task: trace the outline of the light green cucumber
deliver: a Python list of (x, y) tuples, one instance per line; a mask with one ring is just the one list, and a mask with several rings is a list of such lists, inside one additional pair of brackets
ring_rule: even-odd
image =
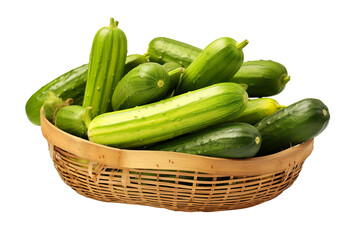
[(190, 65), (193, 60), (202, 52), (202, 50), (189, 44), (178, 41), (173, 39), (162, 37), (155, 38), (149, 43), (147, 53), (150, 61), (155, 62), (162, 64), (168, 63), (170, 62), (174, 62), (185, 68)]
[(241, 122), (248, 123), (253, 125), (255, 124), (264, 118), (276, 112), (281, 109), (285, 108), (287, 106), (281, 105), (275, 100), (271, 98), (259, 98), (257, 99), (250, 99), (248, 102), (246, 109), (239, 115), (230, 120), (232, 122)]
[(114, 90), (117, 84), (123, 76), (124, 69), (127, 51), (127, 40), (123, 31), (117, 27), (118, 22), (116, 22), (111, 17), (109, 26), (101, 28), (96, 34), (93, 41), (89, 63), (87, 81), (85, 90), (83, 106), (85, 107), (92, 106), (92, 113), (94, 117), (98, 115), (112, 110), (111, 103), (111, 98)]
[(244, 55), (242, 50), (249, 42), (246, 40), (238, 44), (234, 39), (227, 37), (223, 37), (218, 39), (217, 39), (208, 45), (194, 61), (185, 69), (184, 73), (181, 77), (179, 85), (175, 93), (176, 95), (208, 86), (218, 83), (228, 81), (231, 79), (240, 68), (244, 59)]
[(129, 109), (117, 111), (100, 115), (94, 118), (89, 125), (88, 134), (89, 140), (97, 143), (124, 148), (132, 148), (146, 145), (172, 138), (194, 131), (198, 130), (225, 122), (232, 117), (241, 113), (246, 107), (248, 96), (245, 90), (238, 84), (228, 82), (216, 84), (157, 102)]

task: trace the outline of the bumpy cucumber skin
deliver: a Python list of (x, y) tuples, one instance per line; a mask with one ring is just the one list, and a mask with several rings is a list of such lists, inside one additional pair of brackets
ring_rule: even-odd
[(246, 123), (228, 123), (218, 126), (203, 130), (193, 134), (190, 134), (166, 141), (149, 147), (150, 150), (171, 151), (214, 157), (227, 158), (247, 158), (255, 156), (258, 151), (259, 151), (261, 143), (261, 137), (258, 130), (253, 126)]
[(163, 66), (157, 63), (143, 63), (133, 69), (121, 79), (121, 80), (117, 85), (113, 93), (112, 98), (112, 110), (118, 110), (125, 109), (143, 105), (157, 101), (161, 100), (168, 94), (169, 90), (171, 84), (168, 72), (164, 68)]
[(244, 59), (243, 49), (238, 47), (238, 43), (233, 39), (228, 37), (224, 37), (216, 40), (209, 44), (204, 50), (185, 70), (180, 80), (179, 86), (175, 93), (176, 95), (208, 86), (218, 83), (230, 80), (240, 68)]
[(158, 63), (163, 64), (171, 62), (175, 62), (179, 64), (183, 67), (188, 67), (191, 63), (202, 51), (201, 49), (185, 43), (175, 40), (169, 38), (161, 37), (157, 37), (150, 42), (148, 46), (148, 50), (147, 52), (149, 56), (149, 60), (153, 62), (157, 62)]
[(250, 61), (244, 62), (240, 69), (230, 81), (234, 82), (248, 85), (247, 91), (250, 97), (260, 97), (273, 96), (278, 94), (283, 91), (286, 85), (289, 80), (287, 69), (281, 64), (277, 62), (269, 60), (260, 60), (256, 61)]
[(124, 148), (138, 147), (173, 138), (183, 134), (198, 130), (225, 122), (233, 116), (242, 112), (246, 107), (248, 97), (246, 92), (242, 87), (237, 84), (228, 82), (214, 85), (157, 102), (150, 104), (129, 109), (107, 113), (98, 116), (92, 120), (89, 126), (88, 133), (89, 140), (101, 144)]
[(232, 122), (241, 122), (248, 123), (252, 125), (256, 124), (258, 122), (264, 118), (286, 107), (286, 106), (281, 105), (275, 100), (271, 98), (260, 98), (256, 99), (253, 99), (249, 100), (246, 109), (239, 116), (235, 116), (234, 118), (229, 121)]
[(320, 100), (312, 98), (307, 98), (292, 104), (286, 108), (282, 109), (258, 122), (255, 126), (259, 131), (262, 137), (262, 144), (258, 154), (259, 156), (272, 154), (309, 140), (320, 134), (327, 126), (330, 119), (330, 114), (326, 105)]
[(66, 106), (59, 109), (56, 114), (55, 119), (55, 126), (64, 131), (73, 135), (83, 138), (87, 138), (87, 128), (84, 122), (84, 119), (86, 110), (84, 107), (76, 105), (69, 105), (71, 106)]
[(55, 96), (64, 99), (72, 98), (74, 104), (82, 104), (86, 82), (87, 76), (88, 65), (86, 64), (69, 71), (43, 86), (30, 97), (27, 102), (25, 108), (28, 119), (34, 124), (40, 126), (40, 110), (50, 91), (54, 92)]
[(93, 41), (90, 57), (88, 74), (84, 97), (83, 107), (87, 107), (91, 106), (93, 117), (112, 110), (111, 103), (111, 98), (114, 90), (117, 84), (123, 76), (124, 69), (127, 51), (127, 40), (123, 31), (114, 24), (112, 19), (110, 26), (101, 28), (96, 34)]
[(147, 58), (143, 55), (137, 54), (130, 54), (132, 55), (128, 55), (126, 58), (123, 75), (125, 76), (129, 71), (141, 64), (148, 62)]

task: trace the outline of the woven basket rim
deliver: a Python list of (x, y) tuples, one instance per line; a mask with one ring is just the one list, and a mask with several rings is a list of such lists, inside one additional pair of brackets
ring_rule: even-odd
[(200, 172), (214, 174), (241, 176), (257, 175), (277, 172), (286, 170), (291, 168), (297, 164), (301, 164), (311, 153), (313, 149), (314, 139), (287, 149), (277, 153), (265, 156), (242, 159), (232, 159), (211, 157), (174, 152), (146, 150), (130, 150), (111, 147), (95, 143), (89, 141), (65, 132), (58, 128), (47, 120), (43, 113), (43, 107), (40, 112), (41, 126), (42, 133), (49, 145), (54, 145), (81, 158), (114, 168), (128, 168), (178, 170)]

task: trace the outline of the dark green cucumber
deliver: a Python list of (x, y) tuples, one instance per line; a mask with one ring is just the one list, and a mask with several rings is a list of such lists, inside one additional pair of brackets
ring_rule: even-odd
[(290, 79), (290, 76), (288, 76), (287, 69), (280, 63), (269, 60), (260, 60), (256, 61), (250, 61), (244, 62), (240, 69), (230, 81), (234, 82), (248, 85), (247, 91), (250, 97), (259, 97), (272, 96), (278, 94), (283, 91), (283, 90)]
[(55, 126), (56, 126), (64, 131), (76, 136), (83, 138), (87, 138), (87, 126), (91, 120), (90, 121), (91, 116), (90, 115), (91, 107), (86, 108), (81, 106), (75, 105), (71, 105), (69, 106), (65, 106), (59, 109), (56, 114), (55, 119)]
[(123, 75), (125, 75), (131, 70), (141, 64), (148, 62), (147, 58), (143, 55), (137, 54), (131, 54), (133, 55), (128, 55), (126, 58)]
[(248, 123), (253, 125), (255, 124), (264, 118), (276, 112), (281, 109), (285, 108), (287, 106), (281, 105), (275, 100), (270, 98), (259, 98), (257, 99), (253, 99), (249, 100), (246, 109), (239, 116), (235, 116), (234, 118), (229, 121), (234, 122), (241, 122)]
[(159, 37), (152, 40), (149, 44), (147, 53), (150, 61), (155, 62), (162, 64), (171, 62), (175, 62), (186, 68), (202, 51), (202, 50), (198, 48), (188, 44), (175, 40), (168, 38), (163, 37)]
[(71, 98), (74, 104), (82, 104), (86, 82), (88, 66), (89, 65), (85, 64), (66, 73), (53, 80), (42, 87), (31, 96), (28, 100), (25, 108), (28, 119), (34, 124), (40, 126), (40, 110), (50, 91), (53, 91), (54, 95), (62, 99), (66, 99)]
[(246, 91), (238, 84), (228, 82), (217, 84), (153, 103), (129, 109), (102, 114), (94, 118), (89, 125), (88, 134), (89, 140), (97, 143), (124, 148), (128, 148), (142, 146), (176, 137), (183, 134), (198, 130), (225, 122), (233, 116), (241, 113), (246, 107), (248, 97)]
[(224, 37), (216, 40), (209, 44), (204, 50), (185, 70), (182, 76), (178, 87), (175, 93), (177, 95), (189, 91), (194, 90), (217, 83), (228, 81), (231, 79), (240, 68), (244, 59), (244, 55), (242, 50), (249, 42), (246, 40), (238, 44), (233, 38)]
[(245, 123), (229, 123), (207, 129), (205, 129), (196, 133), (186, 135), (175, 138), (162, 143), (157, 144), (147, 148), (151, 150), (169, 151), (186, 153), (213, 157), (230, 158), (247, 158), (255, 156), (260, 148), (261, 142), (261, 137), (258, 130), (252, 125)]
[(101, 28), (96, 34), (93, 41), (89, 63), (89, 67), (83, 105), (85, 107), (92, 106), (92, 113), (94, 117), (98, 115), (112, 110), (111, 103), (111, 98), (114, 90), (117, 84), (123, 76), (124, 69), (127, 51), (127, 40), (123, 31), (117, 27), (118, 22), (115, 22), (113, 18), (111, 18), (109, 26)]
[(255, 126), (260, 132), (263, 141), (260, 149), (258, 155), (265, 155), (272, 154), (309, 140), (317, 136), (327, 127), (330, 117), (329, 111), (326, 105), (320, 100), (312, 98), (308, 98), (299, 101), (269, 116), (258, 122)]
[(176, 87), (175, 83), (176, 79), (173, 80), (174, 76), (172, 75), (178, 75), (177, 71), (173, 71), (170, 78), (168, 73), (163, 66), (157, 63), (151, 63), (144, 63), (134, 68), (129, 73), (125, 75), (117, 85), (113, 93), (112, 98), (112, 110), (118, 110), (125, 109), (143, 105), (157, 101), (161, 100), (170, 92)]

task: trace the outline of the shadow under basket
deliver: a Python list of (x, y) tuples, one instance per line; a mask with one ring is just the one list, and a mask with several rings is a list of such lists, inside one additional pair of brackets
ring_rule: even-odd
[(189, 212), (200, 211), (217, 211), (238, 209), (250, 207), (264, 202), (274, 198), (291, 186), (298, 176), (305, 160), (311, 153), (313, 149), (313, 139), (278, 153), (266, 156), (246, 159), (229, 159), (208, 157), (174, 152), (118, 149), (94, 143), (69, 134), (59, 129), (49, 122), (42, 113), (41, 118), (41, 128), (44, 136), (48, 142), (50, 154), (56, 169), (63, 181), (78, 193), (89, 198), (107, 202), (113, 202), (143, 205), (164, 208), (176, 211), (185, 211)]

